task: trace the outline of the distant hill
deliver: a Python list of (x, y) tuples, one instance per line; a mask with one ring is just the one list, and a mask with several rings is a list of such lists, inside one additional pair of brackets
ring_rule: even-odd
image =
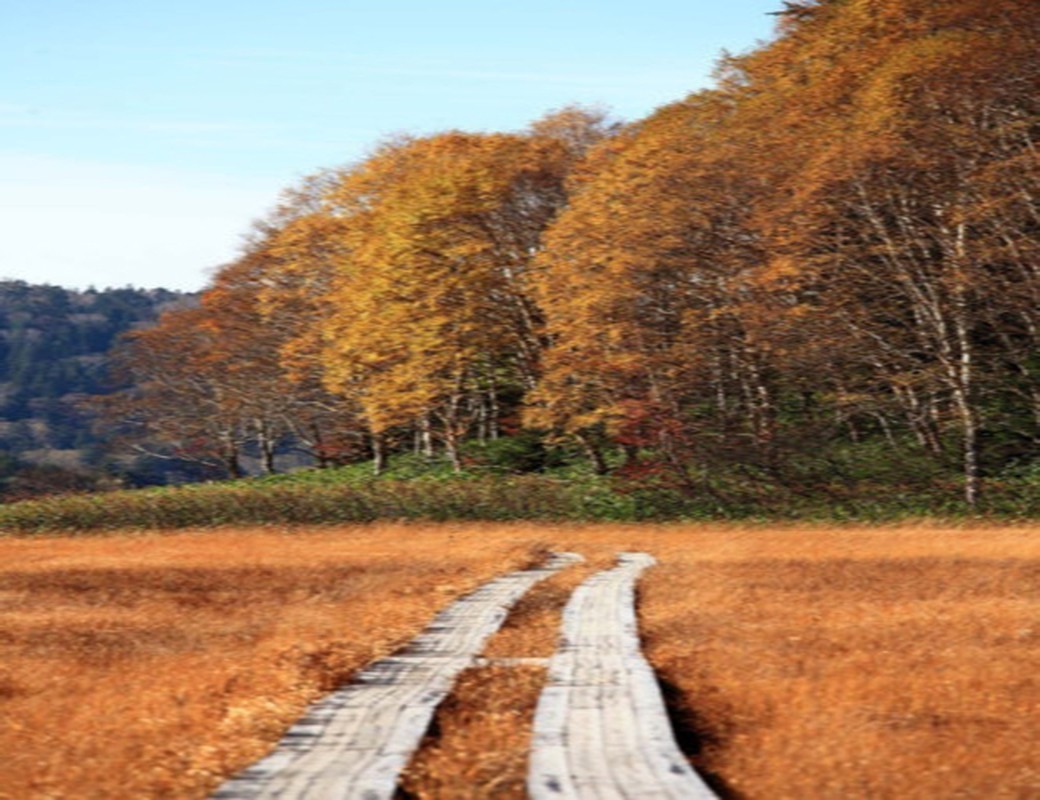
[(22, 495), (68, 488), (90, 488), (106, 470), (105, 456), (82, 401), (88, 396), (106, 393), (117, 387), (109, 366), (108, 353), (124, 332), (152, 324), (164, 310), (195, 304), (198, 295), (161, 289), (128, 288), (81, 291), (9, 280), (0, 282), (0, 494)]

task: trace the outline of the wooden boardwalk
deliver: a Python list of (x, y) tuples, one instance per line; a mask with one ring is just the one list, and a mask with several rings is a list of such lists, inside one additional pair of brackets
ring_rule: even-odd
[[(619, 555), (619, 567), (593, 575), (576, 590), (565, 609), (561, 644), (549, 663), (549, 681), (540, 698), (536, 714), (528, 784), (529, 795), (536, 800), (613, 800), (617, 798), (714, 798), (713, 794), (697, 777), (675, 743), (660, 692), (652, 670), (640, 653), (634, 604), (634, 585), (641, 571), (655, 562), (648, 554)], [(211, 796), (217, 800), (278, 799), (288, 800), (388, 800), (395, 795), (399, 775), (421, 742), (435, 711), (464, 669), (486, 662), (478, 657), (486, 640), (500, 627), (512, 605), (536, 582), (582, 558), (573, 554), (556, 554), (542, 567), (498, 577), (445, 609), (404, 651), (371, 664), (349, 685), (312, 706), (270, 755), (226, 782)], [(506, 660), (526, 664), (530, 659)]]
[(248, 798), (291, 798), (299, 800), (376, 800), (393, 797), (398, 777), (427, 730), (437, 705), (449, 693), (459, 673), (471, 665), (486, 641), (500, 627), (512, 605), (535, 583), (581, 558), (573, 554), (556, 554), (542, 567), (509, 574), (490, 581), (444, 610), (404, 651), (369, 665), (352, 683), (312, 706), (301, 720), (291, 728), (273, 752), (220, 787), (211, 797), (223, 800), (244, 800)]
[(650, 555), (638, 553), (620, 555), (618, 568), (593, 575), (576, 590), (565, 609), (561, 644), (549, 665), (549, 681), (537, 705), (527, 789), (532, 800), (667, 798), (715, 798), (714, 794), (698, 777), (676, 745), (660, 690), (650, 666), (641, 654), (634, 605), (634, 584), (643, 570), (655, 563)]

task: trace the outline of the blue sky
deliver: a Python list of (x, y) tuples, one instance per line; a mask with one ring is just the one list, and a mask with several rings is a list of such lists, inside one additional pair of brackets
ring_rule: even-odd
[(503, 3), (492, 0), (276, 1), (207, 0), (0, 0), (0, 276), (75, 287), (128, 285), (200, 289), (216, 266), (233, 259), (250, 222), (275, 204), (280, 191), (314, 170), (356, 161), (383, 136), (398, 132), (427, 133), (445, 129), (516, 130), (550, 110), (571, 103), (605, 106), (629, 121), (706, 84), (720, 50), (741, 52), (770, 36), (779, 0), (528, 1)]

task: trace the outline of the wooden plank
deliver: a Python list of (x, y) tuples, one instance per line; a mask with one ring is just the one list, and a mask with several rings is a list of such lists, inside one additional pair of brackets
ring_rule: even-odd
[(549, 662), (549, 658), (543, 657), (496, 657), (492, 658), (482, 657), (477, 657), (472, 666), (480, 668), (495, 667), (547, 667)]
[(675, 742), (661, 693), (651, 667), (641, 653), (635, 611), (635, 583), (642, 571), (656, 562), (645, 553), (622, 553), (617, 567), (594, 575), (577, 588), (565, 608), (560, 643), (549, 664), (549, 681), (539, 700), (536, 712), (527, 785), (532, 800), (612, 800), (693, 798), (707, 800), (716, 796), (695, 773)]
[(555, 555), (542, 567), (512, 573), (490, 581), (444, 610), (402, 652), (370, 664), (348, 685), (315, 704), (288, 732), (273, 752), (222, 785), (211, 797), (221, 800), (245, 800), (277, 798), (284, 800), (377, 800), (394, 796), (397, 778), (424, 736), (438, 704), (448, 694), (460, 672), (472, 665), (489, 637), (498, 630), (513, 604), (535, 583), (582, 558), (567, 552)]

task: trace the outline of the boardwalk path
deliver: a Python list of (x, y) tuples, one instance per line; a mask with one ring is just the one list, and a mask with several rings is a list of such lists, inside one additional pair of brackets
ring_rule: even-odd
[(565, 609), (561, 644), (549, 665), (549, 685), (543, 690), (536, 713), (528, 783), (528, 794), (535, 800), (650, 798), (711, 798), (715, 796), (693, 771), (675, 743), (658, 684), (640, 649), (634, 605), (634, 585), (641, 571), (656, 562), (647, 553), (621, 554), (618, 568), (593, 575), (576, 590)]
[[(634, 606), (634, 585), (641, 571), (655, 562), (648, 554), (621, 554), (619, 567), (594, 575), (578, 588), (565, 609), (562, 642), (549, 664), (549, 683), (539, 698), (527, 790), (535, 800), (613, 800), (617, 798), (714, 798), (677, 749), (653, 672), (640, 653)], [(573, 554), (556, 554), (543, 568), (513, 573), (491, 581), (442, 612), (403, 652), (374, 663), (361, 672), (355, 682), (320, 701), (289, 731), (273, 753), (227, 782), (212, 796), (218, 800), (277, 799), (288, 800), (389, 800), (395, 793), (398, 776), (421, 741), (438, 704), (449, 693), (459, 673), (476, 662), (485, 641), (501, 626), (510, 607), (536, 582), (580, 558)]]
[(470, 665), (490, 636), (500, 627), (512, 605), (535, 583), (580, 558), (573, 554), (557, 554), (541, 568), (511, 573), (487, 583), (442, 611), (405, 651), (373, 663), (360, 673), (355, 682), (320, 701), (288, 732), (273, 753), (225, 783), (212, 797), (222, 800), (264, 798), (380, 800), (393, 797), (398, 776), (422, 738), (440, 701), (449, 693), (459, 673)]

